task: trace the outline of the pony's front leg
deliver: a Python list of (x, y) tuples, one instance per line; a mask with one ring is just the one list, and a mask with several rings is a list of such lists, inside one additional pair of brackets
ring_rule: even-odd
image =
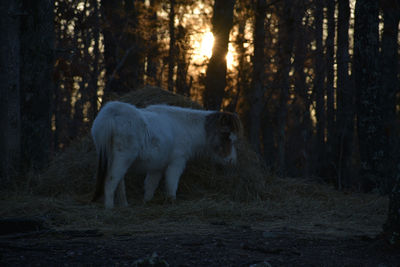
[(184, 170), (186, 164), (186, 160), (182, 158), (178, 158), (178, 159), (173, 160), (168, 166), (165, 173), (166, 189), (167, 196), (174, 200), (176, 199), (176, 192), (177, 190), (180, 177)]
[(149, 201), (153, 198), (154, 194), (155, 191), (158, 186), (160, 179), (161, 181), (162, 173), (158, 171), (154, 172), (148, 172), (145, 179), (144, 184), (144, 202), (148, 202)]

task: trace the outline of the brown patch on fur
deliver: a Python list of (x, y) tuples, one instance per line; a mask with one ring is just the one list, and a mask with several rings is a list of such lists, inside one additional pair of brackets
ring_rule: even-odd
[(221, 133), (220, 136), (220, 142), (221, 142), (217, 152), (220, 156), (225, 157), (229, 156), (231, 154), (232, 148), (232, 141), (230, 138), (230, 133)]
[(237, 135), (238, 137), (242, 135), (243, 130), (242, 125), (239, 118), (236, 114), (228, 112), (216, 112), (207, 116), (205, 126), (208, 141), (211, 143), (214, 150), (219, 156), (223, 157), (227, 157), (231, 153), (232, 147), (231, 133)]
[(221, 132), (229, 133), (231, 132), (237, 135), (238, 136), (242, 136), (243, 132), (243, 127), (239, 118), (237, 114), (228, 112), (216, 112), (211, 114), (206, 117), (206, 130), (207, 132), (211, 132), (216, 129)]

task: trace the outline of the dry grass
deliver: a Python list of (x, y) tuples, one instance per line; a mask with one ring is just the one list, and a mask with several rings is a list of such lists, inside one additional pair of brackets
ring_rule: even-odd
[[(0, 217), (40, 216), (52, 227), (66, 229), (98, 229), (106, 232), (129, 233), (164, 233), (178, 231), (209, 231), (210, 222), (224, 222), (230, 224), (248, 224), (265, 229), (288, 227), (310, 232), (338, 235), (377, 234), (386, 217), (387, 199), (376, 195), (366, 194), (346, 194), (336, 191), (331, 187), (300, 179), (279, 179), (268, 174), (262, 162), (244, 141), (239, 144), (239, 165), (231, 169), (213, 165), (206, 159), (197, 159), (189, 163), (181, 179), (176, 204), (164, 203), (162, 190), (158, 190), (155, 200), (145, 206), (142, 202), (142, 191), (143, 177), (137, 177), (130, 171), (127, 176), (128, 184), (127, 191), (130, 208), (118, 208), (108, 212), (99, 204), (89, 203), (95, 181), (96, 157), (91, 138), (87, 137), (76, 141), (63, 153), (58, 156), (47, 170), (39, 176), (31, 177), (28, 186), (20, 187), (13, 192), (0, 192)], [(124, 96), (121, 100), (141, 106), (157, 103), (163, 103), (188, 107), (201, 108), (199, 104), (181, 96), (177, 96), (157, 88), (149, 87)]]
[(123, 234), (128, 233), (161, 233), (209, 231), (210, 223), (217, 222), (222, 222), (228, 225), (251, 225), (255, 228), (266, 230), (286, 228), (333, 236), (375, 235), (379, 233), (386, 216), (387, 199), (376, 195), (366, 194), (346, 194), (338, 192), (327, 186), (301, 180), (288, 178), (274, 180), (267, 189), (265, 199), (248, 202), (233, 201), (225, 196), (207, 193), (201, 197), (194, 197), (185, 199), (179, 198), (177, 202), (173, 204), (164, 202), (163, 197), (159, 194), (152, 203), (144, 204), (138, 199), (129, 199), (131, 205), (127, 208), (117, 208), (111, 211), (105, 210), (102, 205), (89, 203), (72, 196), (45, 197), (32, 194), (23, 195), (19, 192), (4, 193), (0, 199), (0, 217), (41, 217), (53, 228), (62, 229), (99, 229), (99, 231)]

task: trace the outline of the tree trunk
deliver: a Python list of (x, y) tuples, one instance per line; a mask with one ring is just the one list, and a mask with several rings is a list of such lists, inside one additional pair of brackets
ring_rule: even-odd
[(294, 43), (293, 54), (294, 52), (294, 85), (296, 97), (293, 105), (297, 112), (293, 112), (291, 116), (297, 116), (294, 120), (294, 131), (293, 135), (296, 135), (298, 142), (296, 142), (296, 148), (299, 156), (297, 160), (298, 165), (302, 166), (301, 172), (297, 175), (307, 177), (310, 175), (310, 164), (312, 161), (309, 157), (313, 154), (310, 152), (311, 146), (312, 125), (311, 121), (310, 108), (312, 102), (308, 92), (309, 87), (306, 83), (305, 65), (306, 57), (310, 52), (307, 48), (307, 43), (306, 28), (302, 23), (305, 13), (305, 7), (297, 4), (295, 17)]
[(22, 0), (22, 6), (23, 10), (27, 15), (22, 17), (21, 22), (21, 55), (22, 59), (21, 70), (21, 79), (22, 145), (24, 149), (24, 153), (23, 158), (25, 167), (37, 169), (41, 169), (47, 165), (49, 160), (49, 155), (51, 148), (51, 119), (52, 109), (51, 105), (53, 98), (54, 86), (53, 81), (54, 59), (54, 1), (43, 0), (38, 1)]
[(203, 95), (203, 102), (206, 109), (210, 109), (219, 110), (224, 96), (226, 84), (226, 74), (227, 72), (226, 57), (228, 50), (229, 36), (233, 21), (233, 11), (235, 0), (215, 0), (214, 4), (212, 22), (212, 30), (214, 37), (214, 42), (212, 55), (206, 71), (205, 89)]
[(337, 186), (340, 191), (344, 185), (348, 185), (351, 175), (351, 162), (352, 142), (354, 126), (354, 112), (353, 108), (354, 98), (354, 91), (350, 82), (349, 71), (349, 64), (350, 60), (349, 53), (349, 35), (348, 35), (350, 16), (350, 7), (349, 0), (338, 0), (337, 49), (337, 124), (336, 128), (337, 148), (336, 162), (337, 176)]
[(265, 88), (264, 83), (265, 61), (265, 55), (264, 51), (265, 45), (265, 34), (264, 23), (266, 15), (266, 0), (257, 0), (255, 7), (254, 43), (253, 77), (251, 86), (252, 90), (250, 94), (250, 99), (249, 130), (249, 140), (256, 152), (261, 153), (260, 137), (261, 117), (264, 105), (264, 98)]
[(382, 116), (379, 104), (380, 99), (379, 92), (379, 71), (378, 67), (379, 59), (379, 47), (378, 20), (379, 10), (378, 1), (361, 0), (357, 0), (355, 10), (354, 49), (353, 69), (355, 86), (357, 97), (357, 129), (361, 164), (360, 177), (362, 186), (365, 191), (369, 191), (375, 188), (381, 176), (382, 166), (382, 136), (381, 127)]
[[(397, 40), (400, 15), (400, 5), (395, 1), (381, 1), (382, 5), (384, 22), (384, 29), (382, 38), (381, 49), (382, 88), (384, 95), (382, 102), (384, 110), (384, 115), (387, 120), (383, 123), (384, 130), (387, 135), (385, 153), (386, 159), (392, 166), (387, 176), (390, 178), (395, 177), (396, 171), (393, 166), (398, 166), (399, 158), (398, 145), (398, 128), (393, 129), (394, 125), (398, 125), (398, 121), (396, 122), (395, 96), (399, 87), (399, 81), (397, 77), (398, 57), (398, 42)], [(397, 174), (397, 182), (389, 196), (389, 208), (387, 220), (383, 228), (384, 231), (388, 237), (389, 242), (394, 245), (400, 245), (400, 176)], [(392, 184), (389, 178), (388, 187)]]
[(174, 79), (175, 58), (176, 58), (175, 53), (175, 45), (176, 47), (175, 38), (175, 0), (170, 0), (170, 4), (169, 23), (169, 30), (170, 38), (169, 45), (168, 66), (168, 81), (167, 86), (169, 91), (173, 91), (174, 89), (174, 82), (173, 77)]
[[(122, 65), (120, 72), (120, 78), (124, 86), (122, 93), (126, 93), (132, 90), (135, 90), (144, 85), (144, 57), (142, 56), (144, 49), (144, 39), (140, 30), (139, 21), (144, 0), (124, 0), (124, 9), (127, 21), (126, 28), (123, 33), (124, 37), (121, 41), (123, 53), (120, 60)], [(123, 62), (124, 57), (127, 59)]]
[(190, 96), (190, 86), (187, 81), (188, 71), (189, 66), (188, 61), (187, 51), (189, 51), (190, 47), (188, 34), (186, 29), (181, 25), (178, 26), (176, 41), (176, 61), (177, 65), (176, 84), (176, 92), (181, 95)]
[(334, 82), (334, 58), (335, 54), (334, 50), (335, 46), (334, 42), (335, 38), (335, 2), (330, 0), (326, 0), (327, 10), (327, 37), (325, 42), (326, 50), (325, 59), (326, 79), (326, 83), (325, 87), (327, 97), (326, 108), (326, 120), (327, 134), (326, 155), (327, 159), (325, 172), (322, 174), (327, 177), (333, 177), (334, 173), (333, 169), (335, 164), (334, 156), (335, 142), (335, 120), (334, 97), (335, 93)]
[(1, 46), (0, 55), (0, 124), (2, 128), (0, 132), (0, 181), (3, 187), (10, 185), (11, 178), (18, 173), (20, 162), (20, 85), (20, 37), (19, 33), (20, 19), (19, 1), (11, 0), (4, 0), (0, 2), (0, 28), (1, 32), (0, 39)]
[(90, 78), (90, 84), (89, 88), (90, 92), (89, 100), (90, 104), (90, 107), (88, 111), (88, 118), (90, 122), (93, 122), (97, 114), (98, 108), (98, 91), (99, 69), (99, 65), (100, 51), (99, 47), (100, 27), (100, 20), (98, 2), (97, 0), (92, 0), (91, 3), (93, 6), (94, 25), (92, 37), (94, 41), (93, 52), (93, 71)]
[[(150, 35), (150, 46), (147, 51), (147, 66), (146, 71), (147, 79), (146, 83), (151, 85), (155, 85), (160, 86), (160, 80), (157, 75), (158, 74), (159, 64), (158, 59), (159, 61), (159, 54), (157, 30), (153, 30)], [(157, 28), (157, 0), (150, 0), (150, 17), (149, 19), (151, 27), (155, 29)]]
[(63, 81), (63, 87), (59, 86), (55, 92), (55, 100), (56, 104), (55, 109), (55, 122), (56, 130), (54, 135), (55, 137), (55, 151), (65, 148), (67, 144), (68, 145), (72, 138), (70, 134), (70, 129), (72, 128), (71, 113), (72, 113), (71, 106), (71, 93), (73, 90), (73, 82), (70, 77)]
[(285, 176), (286, 144), (286, 131), (288, 107), (289, 93), (290, 82), (289, 81), (289, 74), (291, 67), (291, 58), (293, 46), (293, 35), (294, 23), (292, 11), (292, 5), (290, 0), (286, 0), (281, 4), (283, 5), (280, 11), (280, 16), (281, 22), (279, 25), (278, 41), (280, 49), (279, 54), (278, 70), (277, 77), (281, 84), (277, 85), (281, 88), (277, 118), (278, 123), (277, 144), (277, 166), (276, 168), (278, 175)]
[[(398, 28), (400, 16), (400, 5), (395, 1), (381, 1), (383, 12), (384, 24), (384, 28), (381, 45), (381, 58), (382, 80), (383, 100), (381, 101), (383, 110), (383, 116), (387, 120), (383, 121), (383, 126), (386, 137), (384, 145), (384, 154), (385, 160), (389, 166), (386, 175), (388, 178), (387, 186), (389, 189), (393, 178), (396, 174), (396, 169), (392, 166), (398, 166), (399, 159), (398, 144), (399, 146), (398, 135), (398, 121), (396, 121), (396, 99), (395, 95), (399, 87), (399, 81), (397, 76), (398, 72)], [(389, 242), (394, 245), (400, 245), (400, 176), (397, 175), (397, 181), (389, 197), (389, 208), (387, 220), (383, 228), (384, 231), (388, 237)]]
[[(74, 104), (73, 111), (72, 126), (70, 130), (71, 136), (75, 137), (79, 137), (84, 131), (84, 107), (88, 98), (89, 91), (85, 85), (87, 82), (87, 73), (83, 72), (79, 72), (78, 77), (79, 75), (80, 80), (79, 82), (75, 82), (74, 86), (78, 91), (75, 97), (76, 100)], [(76, 41), (80, 47), (80, 59), (77, 61), (90, 61), (87, 59), (90, 43), (83, 41), (89, 39), (88, 33), (88, 29), (83, 28), (78, 30), (78, 27), (75, 27), (74, 33), (74, 37)], [(87, 5), (84, 5), (82, 12), (84, 14), (88, 13)], [(75, 86), (78, 85), (78, 88)]]
[[(235, 43), (236, 45), (235, 49), (237, 53), (238, 62), (236, 70), (237, 74), (236, 79), (236, 86), (237, 90), (233, 100), (230, 104), (228, 110), (232, 112), (236, 111), (237, 106), (241, 95), (247, 94), (248, 87), (250, 89), (249, 82), (249, 75), (250, 77), (249, 68), (250, 62), (246, 60), (247, 54), (247, 48), (244, 47), (244, 43), (246, 42), (245, 33), (245, 26), (248, 18), (243, 18), (238, 21), (238, 33), (236, 37)], [(236, 9), (238, 13), (244, 16), (240, 11), (244, 9), (239, 4)], [(251, 105), (250, 101), (248, 101), (247, 105)]]
[(317, 122), (316, 129), (316, 146), (315, 151), (319, 160), (314, 162), (314, 169), (317, 170), (317, 175), (321, 176), (321, 172), (325, 169), (326, 156), (325, 141), (325, 125), (326, 121), (325, 108), (324, 73), (325, 74), (324, 68), (324, 64), (323, 60), (324, 54), (322, 40), (323, 42), (323, 10), (324, 6), (322, 1), (315, 1), (315, 7), (314, 16), (315, 30), (314, 34), (316, 43), (316, 48), (314, 60), (314, 65), (315, 75), (313, 83), (314, 85), (314, 91), (316, 95), (316, 118)]
[(122, 87), (119, 80), (115, 78), (115, 73), (117, 69), (118, 52), (118, 46), (117, 44), (120, 40), (122, 33), (123, 25), (122, 20), (120, 16), (123, 5), (123, 0), (101, 0), (102, 29), (102, 32), (104, 40), (104, 61), (106, 73), (106, 84), (104, 89), (103, 100), (108, 99), (111, 91), (117, 90)]
[(71, 34), (66, 26), (69, 22), (65, 14), (71, 8), (66, 5), (58, 5), (55, 10), (55, 45), (57, 53), (57, 64), (55, 64), (54, 77), (55, 88), (54, 93), (54, 100), (52, 104), (54, 119), (55, 130), (53, 134), (54, 142), (53, 148), (56, 152), (68, 145), (71, 140), (70, 134), (72, 125), (72, 115), (71, 96), (74, 89), (74, 83), (72, 75), (74, 64), (68, 64), (71, 59), (70, 55), (72, 54), (76, 47), (71, 47), (71, 44), (76, 43), (76, 37), (73, 32)]
[(382, 131), (383, 135), (380, 138), (382, 139), (384, 164), (383, 173), (385, 178), (381, 182), (381, 188), (384, 193), (389, 193), (393, 187), (395, 180), (394, 180), (397, 169), (396, 167), (400, 161), (400, 153), (398, 150), (400, 144), (398, 140), (399, 132), (399, 121), (396, 115), (396, 110), (397, 100), (396, 95), (399, 89), (398, 68), (398, 28), (400, 16), (400, 2), (393, 0), (380, 1), (383, 12), (384, 25), (381, 43), (381, 55), (380, 59), (381, 81), (381, 86), (382, 98), (380, 102), (382, 115)]

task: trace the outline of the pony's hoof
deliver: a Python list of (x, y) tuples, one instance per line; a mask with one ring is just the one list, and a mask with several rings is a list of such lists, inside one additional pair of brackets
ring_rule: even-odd
[(164, 204), (172, 204), (172, 205), (176, 203), (176, 197), (168, 196), (167, 196), (164, 201)]

